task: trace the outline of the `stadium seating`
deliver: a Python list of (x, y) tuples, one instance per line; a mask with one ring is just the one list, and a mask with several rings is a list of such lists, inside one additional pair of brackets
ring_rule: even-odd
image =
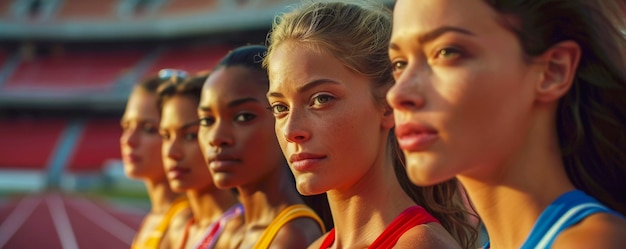
[(209, 70), (228, 52), (231, 47), (224, 45), (217, 45), (213, 46), (192, 47), (171, 49), (162, 53), (156, 61), (145, 74), (143, 78), (156, 74), (161, 68), (173, 68), (185, 70), (191, 73), (196, 73), (196, 72)]
[(109, 159), (116, 159), (121, 158), (120, 151), (120, 145), (119, 140), (121, 133), (120, 123), (118, 119), (91, 119), (86, 123), (81, 136), (77, 142), (72, 155), (68, 161), (69, 163), (66, 170), (74, 173), (100, 171), (105, 161)]
[(46, 166), (54, 150), (66, 124), (66, 121), (62, 119), (11, 119), (7, 120), (0, 120), (0, 136), (2, 139), (2, 146), (0, 146), (0, 167), (4, 169), (45, 169)]
[(95, 1), (75, 0), (64, 0), (59, 8), (59, 10), (56, 19), (62, 21), (86, 21), (109, 20), (114, 20), (116, 17), (117, 5), (120, 0), (99, 0)]
[(86, 90), (90, 91), (110, 89), (116, 83), (117, 79), (129, 70), (145, 55), (145, 51), (98, 51), (94, 49), (94, 51), (89, 51), (69, 52), (65, 54), (57, 55), (51, 55), (41, 58), (37, 58), (31, 61), (22, 61), (17, 69), (3, 86), (3, 90), (16, 91), (43, 91), (80, 92)]
[(220, 1), (218, 0), (178, 0), (174, 1), (167, 1), (160, 12), (165, 16), (169, 16), (188, 15), (196, 13), (205, 13), (210, 12), (211, 9), (216, 9)]

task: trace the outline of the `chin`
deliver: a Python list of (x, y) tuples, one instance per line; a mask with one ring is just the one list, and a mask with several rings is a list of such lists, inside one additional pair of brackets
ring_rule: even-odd
[(320, 194), (324, 193), (329, 189), (323, 188), (318, 184), (314, 184), (311, 180), (307, 179), (303, 179), (303, 180), (298, 179), (296, 183), (296, 187), (299, 193), (304, 196), (308, 196)]
[(238, 187), (240, 184), (230, 177), (226, 175), (223, 174), (225, 173), (216, 173), (214, 174), (213, 175), (213, 182), (215, 186), (216, 187), (223, 190), (227, 190)]
[(435, 165), (432, 162), (421, 160), (418, 162), (408, 159), (406, 168), (408, 177), (412, 183), (418, 186), (422, 186), (422, 187), (435, 185), (446, 181), (455, 177), (454, 175), (449, 175), (437, 170), (443, 167)]

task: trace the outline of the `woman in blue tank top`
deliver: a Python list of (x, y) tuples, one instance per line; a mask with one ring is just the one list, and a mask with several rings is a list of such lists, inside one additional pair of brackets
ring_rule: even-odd
[(406, 157), (408, 174), (414, 184), (431, 185), (456, 177), (466, 188), (491, 238), (485, 247), (498, 248), (626, 248), (626, 142), (626, 70), (625, 66), (624, 5), (622, 1), (600, 0), (530, 0), (522, 1), (500, 0), (399, 0), (395, 3), (392, 36), (388, 50), (396, 83), (386, 95), (394, 110), (398, 141)]

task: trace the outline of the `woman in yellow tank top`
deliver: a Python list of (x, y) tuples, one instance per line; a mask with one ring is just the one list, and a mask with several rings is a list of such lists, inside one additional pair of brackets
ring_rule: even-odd
[(326, 231), (320, 219), (311, 209), (306, 206), (295, 188), (292, 177), (280, 148), (274, 132), (274, 119), (271, 112), (267, 109), (269, 105), (265, 96), (269, 83), (266, 72), (261, 65), (262, 57), (267, 49), (262, 46), (246, 46), (233, 50), (218, 64), (204, 84), (198, 112), (200, 119), (199, 141), (216, 185), (221, 188), (237, 187), (244, 210), (245, 225), (235, 234), (223, 234), (220, 240), (230, 240), (229, 248), (305, 248)]
[(171, 190), (165, 175), (161, 158), (161, 139), (158, 133), (158, 128), (160, 120), (160, 115), (156, 105), (156, 90), (164, 81), (155, 76), (142, 82), (135, 87), (130, 96), (125, 111), (121, 120), (121, 125), (123, 132), (120, 138), (120, 146), (126, 175), (130, 178), (144, 181), (151, 204), (151, 209), (144, 219), (133, 241), (132, 248), (167, 248), (169, 244), (167, 240), (167, 236), (172, 220), (186, 220), (189, 213), (185, 212), (187, 206), (186, 201)]

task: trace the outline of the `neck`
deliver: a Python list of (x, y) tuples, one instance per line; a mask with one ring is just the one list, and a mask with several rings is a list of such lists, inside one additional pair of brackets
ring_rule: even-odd
[(203, 228), (208, 226), (219, 218), (225, 212), (238, 202), (231, 192), (227, 190), (221, 190), (214, 187), (203, 190), (193, 190), (187, 191), (187, 196), (193, 216), (195, 226)]
[(492, 248), (519, 248), (526, 239), (540, 214), (547, 206), (564, 193), (575, 188), (568, 178), (560, 154), (557, 136), (555, 130), (548, 125), (540, 125), (540, 122), (534, 122), (521, 147), (505, 161), (491, 165), (482, 165), (472, 168), (478, 168), (482, 170), (475, 174), (459, 175), (458, 178), (466, 189), (488, 231)]
[(146, 188), (151, 205), (151, 213), (157, 214), (161, 214), (167, 212), (171, 204), (179, 195), (171, 191), (166, 179), (163, 179), (159, 181), (145, 181)]
[(244, 215), (246, 226), (250, 228), (257, 226), (268, 226), (278, 214), (285, 208), (291, 205), (303, 203), (300, 197), (289, 178), (288, 171), (280, 167), (256, 183), (238, 187), (241, 202), (245, 210)]
[(368, 172), (355, 184), (346, 189), (335, 189), (327, 192), (330, 206), (335, 226), (335, 237), (334, 248), (360, 248), (369, 246), (399, 214), (407, 208), (416, 205), (402, 189), (399, 184), (394, 172), (391, 157), (386, 154), (383, 147), (380, 153), (381, 157), (377, 159)]

